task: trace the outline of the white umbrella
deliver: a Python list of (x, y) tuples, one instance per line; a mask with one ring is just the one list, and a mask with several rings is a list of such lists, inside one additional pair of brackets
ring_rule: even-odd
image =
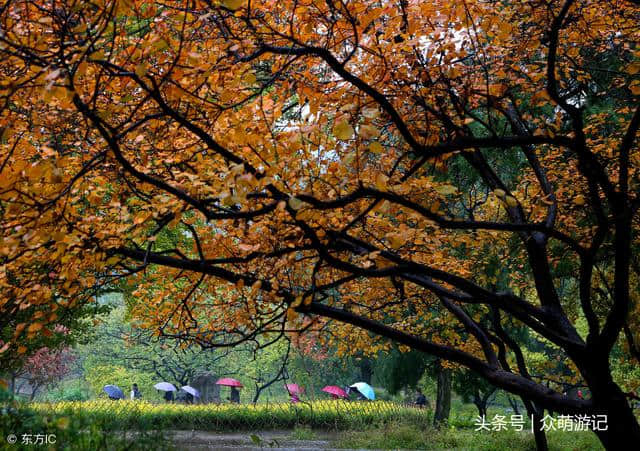
[(161, 382), (154, 385), (155, 389), (167, 392), (170, 391), (174, 392), (178, 390), (176, 388), (173, 384), (166, 382)]
[(198, 390), (190, 386), (186, 385), (181, 387), (184, 391), (190, 394), (195, 398), (200, 398), (200, 394)]

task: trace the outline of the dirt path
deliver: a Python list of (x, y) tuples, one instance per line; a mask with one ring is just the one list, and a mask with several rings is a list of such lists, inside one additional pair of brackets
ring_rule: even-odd
[(292, 438), (292, 431), (284, 431), (265, 431), (226, 433), (199, 431), (172, 431), (170, 435), (174, 443), (181, 449), (192, 451), (193, 450), (262, 450), (266, 449), (277, 450), (332, 450), (332, 444), (338, 436), (333, 432), (314, 432), (314, 439), (298, 440)]

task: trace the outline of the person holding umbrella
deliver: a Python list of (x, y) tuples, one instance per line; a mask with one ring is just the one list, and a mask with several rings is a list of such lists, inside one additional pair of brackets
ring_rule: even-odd
[(154, 385), (154, 388), (161, 391), (165, 392), (163, 397), (166, 402), (169, 403), (173, 402), (174, 398), (174, 392), (178, 390), (176, 388), (173, 384), (166, 382), (161, 382)]
[(103, 387), (103, 391), (108, 395), (109, 399), (114, 400), (124, 399), (124, 395), (123, 391), (117, 386), (115, 385), (107, 385)]
[(231, 378), (221, 378), (215, 383), (218, 385), (227, 386), (231, 387), (230, 398), (228, 398), (231, 403), (240, 403), (240, 393), (238, 389), (243, 387), (243, 384), (239, 381), (235, 379)]
[(426, 397), (423, 393), (419, 386), (416, 390), (417, 394), (417, 397), (415, 402), (416, 406), (420, 408), (424, 408), (429, 406), (429, 402)]
[(295, 404), (299, 402), (300, 400), (299, 395), (304, 391), (302, 387), (301, 387), (297, 384), (285, 384), (285, 388), (286, 388), (289, 394), (291, 399), (291, 403)]
[(137, 400), (142, 398), (142, 396), (139, 390), (137, 383), (132, 384), (132, 388), (130, 394), (130, 399), (133, 400)]
[(325, 386), (322, 390), (322, 391), (331, 395), (332, 399), (337, 400), (341, 398), (344, 399), (348, 398), (348, 395), (346, 391), (341, 388), (337, 386)]
[(187, 393), (187, 403), (192, 404), (193, 404), (196, 399), (200, 398), (200, 394), (198, 390), (190, 386), (186, 385), (181, 387), (183, 391)]
[(358, 382), (351, 385), (350, 388), (355, 389), (358, 395), (358, 400), (375, 400), (375, 393), (372, 387), (368, 384), (364, 382)]

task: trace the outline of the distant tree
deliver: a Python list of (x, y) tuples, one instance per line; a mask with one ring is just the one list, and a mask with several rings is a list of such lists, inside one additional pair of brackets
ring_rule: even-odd
[(31, 390), (30, 399), (33, 400), (38, 392), (43, 388), (52, 386), (58, 383), (66, 376), (70, 373), (75, 357), (69, 348), (54, 350), (45, 347), (38, 350), (27, 358), (21, 370), (16, 374), (27, 381)]
[(477, 407), (479, 416), (487, 417), (487, 408), (492, 398), (494, 398), (497, 392), (497, 388), (478, 376), (474, 373), (467, 371), (454, 371), (453, 382), (454, 389), (462, 398), (464, 402), (471, 402)]

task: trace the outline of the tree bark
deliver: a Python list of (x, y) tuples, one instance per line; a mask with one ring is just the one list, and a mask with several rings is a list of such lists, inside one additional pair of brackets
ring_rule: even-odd
[(513, 410), (515, 415), (520, 415), (520, 412), (518, 404), (516, 399), (513, 399), (511, 396), (507, 395), (507, 398), (509, 403)]
[(367, 358), (362, 358), (359, 365), (360, 369), (361, 380), (366, 383), (370, 385), (372, 380), (373, 371), (373, 367), (371, 359)]
[(594, 403), (594, 415), (606, 415), (606, 430), (594, 430), (601, 442), (607, 450), (612, 450), (625, 449), (629, 448), (629, 444), (640, 443), (640, 426), (623, 392), (612, 380), (608, 390), (602, 390), (602, 393), (592, 391)]
[(532, 402), (524, 397), (522, 397), (523, 402), (527, 411), (527, 413), (533, 424), (532, 425), (537, 451), (548, 451), (548, 444), (545, 431), (542, 428), (543, 425), (542, 420), (544, 413), (544, 408)]
[(437, 384), (437, 389), (436, 404), (434, 416), (434, 425), (437, 425), (449, 419), (451, 400), (451, 389), (452, 377), (451, 370), (442, 367), (440, 363), (438, 363)]

